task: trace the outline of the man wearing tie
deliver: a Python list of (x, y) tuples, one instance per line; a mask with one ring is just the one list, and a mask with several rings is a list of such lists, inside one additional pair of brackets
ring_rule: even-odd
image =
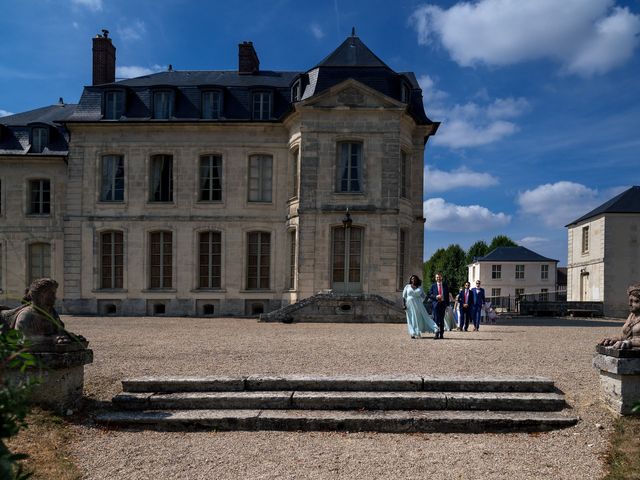
[(472, 312), (472, 316), (474, 327), (474, 331), (478, 331), (480, 326), (481, 312), (485, 302), (485, 292), (483, 288), (481, 288), (481, 283), (478, 279), (476, 282), (476, 287), (472, 291), (473, 303)]
[(465, 282), (464, 287), (458, 295), (458, 303), (460, 306), (460, 311), (459, 328), (464, 331), (468, 331), (469, 324), (472, 317), (472, 312), (474, 304), (473, 294), (472, 293), (469, 282)]
[(432, 285), (429, 293), (429, 297), (432, 302), (433, 308), (433, 319), (440, 330), (435, 333), (435, 339), (443, 339), (445, 309), (449, 303), (449, 290), (447, 284), (442, 280), (442, 275), (439, 271), (435, 276), (435, 281)]

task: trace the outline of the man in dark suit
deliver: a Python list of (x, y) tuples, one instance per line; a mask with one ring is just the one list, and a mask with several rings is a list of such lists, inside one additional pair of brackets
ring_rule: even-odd
[(429, 297), (432, 302), (433, 308), (433, 318), (438, 327), (439, 331), (435, 335), (434, 339), (442, 339), (444, 330), (444, 317), (446, 308), (449, 303), (449, 290), (447, 284), (443, 280), (442, 275), (439, 271), (435, 276), (435, 281), (430, 288)]
[(460, 310), (459, 329), (464, 331), (468, 331), (469, 324), (472, 318), (472, 313), (474, 302), (474, 296), (472, 293), (469, 282), (465, 282), (464, 287), (458, 295), (457, 301), (460, 306)]
[(473, 305), (472, 312), (472, 316), (474, 327), (474, 331), (478, 331), (480, 326), (481, 312), (485, 302), (485, 290), (481, 288), (481, 284), (480, 280), (476, 280), (476, 287), (472, 289)]

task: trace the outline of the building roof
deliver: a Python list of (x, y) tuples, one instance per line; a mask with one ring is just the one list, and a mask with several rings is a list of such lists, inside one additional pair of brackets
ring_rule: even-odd
[(580, 223), (591, 218), (602, 214), (611, 213), (640, 213), (640, 186), (632, 186), (632, 187), (614, 197), (588, 213), (568, 224), (567, 227)]
[(475, 258), (475, 262), (558, 262), (558, 260), (545, 257), (522, 246), (518, 246), (514, 247), (497, 247), (486, 255), (482, 257)]
[(330, 54), (326, 57), (314, 68), (323, 67), (383, 67), (390, 70), (388, 66), (373, 53), (354, 33), (348, 38)]

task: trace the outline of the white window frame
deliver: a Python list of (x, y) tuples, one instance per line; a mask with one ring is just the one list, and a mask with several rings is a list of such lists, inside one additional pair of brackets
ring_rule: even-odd
[[(101, 173), (100, 194), (100, 202), (123, 202), (125, 193), (125, 174), (124, 155), (110, 154), (101, 156), (101, 164), (100, 169)], [(119, 186), (118, 181), (121, 178), (122, 187)], [(110, 162), (110, 170), (107, 171), (108, 167), (107, 162)], [(117, 198), (117, 192), (121, 192), (120, 198)], [(117, 175), (120, 170), (121, 177)]]
[(515, 279), (518, 280), (524, 280), (525, 276), (525, 265), (523, 264), (516, 264), (515, 267)]
[(337, 160), (336, 191), (339, 193), (363, 193), (363, 153), (364, 147), (363, 142), (353, 141), (342, 141), (338, 143)]
[[(198, 198), (198, 202), (222, 202), (223, 176), (223, 160), (222, 155), (216, 154), (206, 154), (199, 157), (198, 179), (199, 183)], [(205, 184), (208, 180), (208, 188), (205, 188)], [(206, 166), (203, 162), (207, 162)], [(216, 171), (218, 175), (215, 175)]]
[(501, 278), (501, 269), (502, 265), (500, 264), (494, 264), (492, 265), (491, 278), (494, 280), (500, 280)]
[(248, 202), (257, 203), (271, 203), (273, 198), (273, 156), (264, 154), (249, 155), (248, 164)]
[(220, 119), (222, 112), (222, 92), (219, 90), (207, 90), (202, 92), (201, 97), (202, 104), (201, 106), (202, 118), (205, 119), (215, 120)]
[(272, 113), (272, 92), (268, 91), (256, 91), (252, 93), (252, 116), (253, 120), (267, 120), (271, 119)]

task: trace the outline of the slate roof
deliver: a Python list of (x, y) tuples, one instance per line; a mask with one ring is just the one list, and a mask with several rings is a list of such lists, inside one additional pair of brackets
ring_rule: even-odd
[(475, 259), (476, 262), (558, 262), (558, 260), (548, 258), (521, 246), (517, 246), (515, 247), (497, 247), (486, 255)]
[(640, 213), (640, 186), (632, 186), (632, 187), (614, 197), (588, 213), (568, 224), (566, 227), (572, 226), (599, 215), (609, 213)]
[[(42, 156), (66, 156), (68, 152), (68, 134), (62, 123), (72, 115), (76, 108), (77, 104), (68, 104), (60, 103), (0, 118), (0, 155), (24, 155), (28, 154)], [(49, 126), (49, 143), (42, 153), (36, 153), (30, 152), (30, 131), (33, 126), (43, 126)]]
[(356, 36), (353, 35), (348, 38), (330, 54), (326, 57), (314, 68), (323, 67), (383, 67), (390, 70), (388, 66), (381, 60)]

